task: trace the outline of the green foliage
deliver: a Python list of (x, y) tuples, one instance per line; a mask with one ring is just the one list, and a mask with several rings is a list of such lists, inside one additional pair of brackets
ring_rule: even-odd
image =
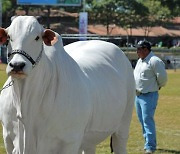
[(168, 7), (164, 6), (162, 6), (160, 1), (158, 0), (150, 0), (152, 1), (146, 0), (139, 0), (144, 6), (148, 8), (149, 11), (147, 12), (149, 12), (148, 17), (149, 22), (151, 22), (155, 24), (156, 23), (162, 22), (163, 21), (169, 19), (171, 14), (169, 13), (171, 13)]
[(138, 25), (140, 28), (141, 26), (144, 31), (145, 36), (148, 36), (150, 31), (153, 26), (158, 26), (163, 25), (168, 23), (172, 16), (170, 9), (167, 6), (163, 5), (162, 4), (160, 0), (136, 0), (140, 3), (145, 7), (148, 9), (148, 14), (145, 15), (145, 16), (141, 14), (140, 16), (141, 20), (140, 19)]
[(91, 1), (93, 2), (89, 1), (88, 2), (89, 9), (88, 9), (90, 21), (94, 23), (95, 24), (102, 24), (106, 26), (107, 28), (107, 34), (110, 34), (110, 30), (109, 26), (114, 24), (126, 29), (130, 28), (143, 27), (146, 37), (149, 34), (151, 27), (155, 26), (159, 26), (165, 24), (174, 16), (177, 11), (173, 11), (171, 10), (176, 10), (178, 9), (180, 5), (179, 6), (180, 1), (174, 0), (173, 1), (172, 3), (174, 4), (174, 9), (172, 9), (173, 5), (167, 5), (171, 2), (168, 0), (93, 0)]
[[(110, 29), (110, 25), (117, 25), (125, 29), (129, 29), (139, 27), (143, 27), (146, 36), (148, 36), (151, 27), (166, 24), (169, 19), (175, 16), (176, 16), (180, 15), (180, 1), (178, 0), (86, 0), (86, 9), (89, 13), (88, 17), (89, 19), (89, 23), (98, 24), (102, 24), (106, 26), (108, 35), (111, 34), (112, 26)], [(14, 15), (14, 12), (17, 7), (16, 0), (2, 0), (3, 12), (3, 13), (6, 17)], [(62, 7), (65, 11), (74, 12), (80, 12), (83, 10), (83, 6), (79, 7)], [(37, 7), (35, 6), (19, 6), (27, 11), (30, 8), (36, 9)], [(52, 6), (52, 8), (60, 9), (59, 8), (58, 6)], [(43, 6), (37, 6), (42, 8), (46, 8)], [(126, 33), (130, 36), (131, 34)]]
[(12, 3), (11, 0), (2, 0), (2, 12), (4, 13), (12, 7)]
[(127, 28), (131, 27), (135, 27), (139, 18), (139, 16), (143, 14), (144, 15), (147, 13), (143, 10), (145, 10), (149, 11), (140, 3), (139, 3), (135, 0), (93, 0), (90, 6), (91, 6), (89, 10), (90, 17), (93, 22), (97, 24), (99, 23), (107, 26), (107, 34), (111, 34), (110, 33), (109, 25), (112, 24), (120, 25), (122, 27)]
[(178, 0), (158, 0), (161, 2), (162, 6), (166, 6), (171, 12), (171, 15), (174, 16), (180, 16), (180, 1)]

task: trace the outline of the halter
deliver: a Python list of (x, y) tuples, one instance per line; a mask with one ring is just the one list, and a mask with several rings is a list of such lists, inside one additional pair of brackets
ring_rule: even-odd
[(8, 61), (9, 63), (10, 59), (11, 56), (16, 54), (20, 54), (24, 56), (32, 63), (32, 67), (34, 68), (39, 62), (41, 57), (42, 57), (43, 48), (43, 44), (42, 43), (42, 48), (39, 54), (39, 55), (36, 60), (32, 60), (34, 59), (28, 54), (24, 51), (23, 50), (15, 49), (17, 50), (12, 50), (12, 53), (8, 53)]

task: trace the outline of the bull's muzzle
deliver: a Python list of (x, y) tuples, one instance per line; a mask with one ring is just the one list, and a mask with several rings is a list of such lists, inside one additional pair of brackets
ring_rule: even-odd
[(26, 66), (25, 62), (11, 62), (8, 64), (10, 69), (9, 68), (8, 75), (9, 75), (15, 78), (23, 79), (26, 78), (27, 74), (24, 72), (25, 65)]
[(12, 69), (12, 71), (17, 72), (23, 71), (23, 69), (25, 66), (25, 62), (13, 62), (15, 63), (10, 62), (9, 65)]

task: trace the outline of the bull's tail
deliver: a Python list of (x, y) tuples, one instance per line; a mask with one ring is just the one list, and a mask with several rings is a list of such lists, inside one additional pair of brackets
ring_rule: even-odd
[(112, 137), (111, 135), (110, 141), (110, 145), (111, 153), (113, 153), (113, 148), (112, 141)]

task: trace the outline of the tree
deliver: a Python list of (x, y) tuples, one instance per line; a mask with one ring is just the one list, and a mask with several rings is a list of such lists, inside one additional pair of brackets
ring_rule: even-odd
[(2, 13), (4, 13), (12, 7), (12, 4), (10, 0), (2, 0)]
[(180, 8), (180, 1), (178, 0), (158, 0), (161, 2), (162, 6), (164, 6), (168, 8), (170, 10), (172, 18), (173, 17), (180, 16), (180, 10), (179, 12)]
[(9, 11), (12, 7), (12, 2), (9, 0), (2, 0), (2, 14), (4, 18), (2, 19), (4, 19), (3, 24), (3, 26), (6, 26), (7, 20), (9, 13)]
[(144, 34), (147, 38), (148, 37), (150, 30), (151, 32), (152, 27), (157, 26), (163, 25), (164, 23), (168, 22), (171, 17), (171, 13), (168, 7), (162, 5), (160, 1), (158, 0), (137, 0), (141, 3), (146, 7), (148, 8), (148, 15), (146, 16), (141, 16), (140, 26), (144, 29)]
[[(105, 25), (106, 25), (107, 30), (107, 34), (109, 35), (111, 31), (109, 25), (111, 24), (115, 24), (119, 25), (124, 28), (132, 27), (137, 25), (135, 24), (137, 20), (136, 18), (138, 17), (139, 9), (138, 7), (141, 7), (146, 8), (140, 3), (139, 3), (135, 0), (94, 0), (91, 2), (89, 2), (90, 7), (89, 12), (90, 16), (90, 20), (97, 24), (99, 23)], [(141, 13), (143, 13), (142, 11)]]
[(110, 29), (109, 25), (115, 23), (116, 13), (115, 14), (117, 7), (117, 1), (115, 0), (101, 0), (99, 1), (93, 0), (91, 4), (91, 6), (89, 12), (91, 21), (93, 21), (93, 23), (106, 25), (107, 31), (107, 35), (111, 34), (110, 33)]
[(147, 7), (146, 7), (140, 3), (136, 2), (138, 1), (134, 1), (128, 0), (130, 1), (126, 1), (126, 3), (124, 3), (123, 7), (123, 11), (118, 13), (120, 14), (119, 15), (117, 19), (118, 19), (116, 23), (121, 27), (125, 29), (127, 33), (127, 44), (132, 43), (131, 40), (132, 32), (132, 28), (140, 27), (139, 26), (139, 22), (140, 24), (142, 19), (141, 16), (146, 17), (148, 15), (148, 11), (149, 11)]

